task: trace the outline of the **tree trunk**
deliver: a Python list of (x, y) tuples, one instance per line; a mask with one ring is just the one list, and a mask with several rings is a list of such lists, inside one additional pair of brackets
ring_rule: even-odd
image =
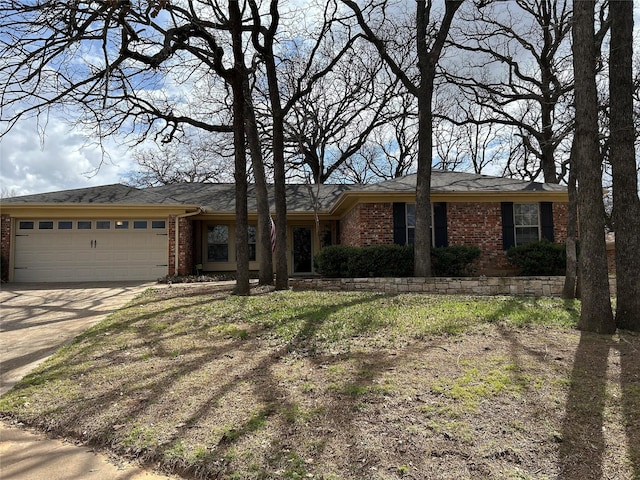
[(244, 123), (252, 162), (258, 218), (258, 230), (259, 285), (273, 285), (273, 262), (270, 235), (271, 227), (268, 192), (258, 130), (247, 79), (243, 79), (245, 94)]
[(236, 285), (234, 291), (236, 295), (250, 295), (249, 272), (248, 226), (247, 191), (247, 165), (244, 129), (242, 87), (240, 79), (236, 76), (231, 82), (233, 97), (233, 122), (235, 169), (234, 175), (235, 183), (235, 205), (236, 221), (235, 228), (236, 258)]
[(432, 89), (427, 89), (418, 99), (418, 124), (418, 159), (416, 193), (415, 229), (414, 248), (414, 277), (431, 277), (431, 237), (430, 233), (431, 219), (430, 187), (431, 181), (432, 135), (432, 118), (431, 113)]
[(600, 333), (612, 333), (616, 330), (611, 307), (608, 280), (605, 238), (604, 211), (602, 189), (601, 159), (598, 140), (598, 103), (595, 76), (595, 71), (597, 58), (595, 45), (594, 16), (595, 1), (591, 0), (585, 0), (574, 3), (573, 46), (573, 57), (575, 84), (575, 94), (576, 126), (573, 149), (573, 168), (577, 168), (578, 194), (578, 222), (580, 226), (580, 281), (582, 292), (582, 306), (578, 329)]
[(615, 234), (615, 253), (617, 290), (616, 323), (619, 328), (640, 331), (640, 201), (638, 194), (636, 163), (634, 147), (633, 96), (634, 91), (632, 66), (633, 48), (633, 0), (611, 0), (609, 7), (611, 20), (610, 59), (609, 69), (610, 125), (610, 162), (612, 166), (613, 188), (613, 215)]
[(258, 236), (259, 280), (260, 285), (271, 285), (273, 281), (272, 256), (270, 238), (269, 202), (260, 143), (249, 83), (249, 72), (245, 65), (243, 42), (243, 33), (242, 14), (237, 0), (229, 0), (229, 19), (235, 70), (241, 83), (243, 101), (241, 106), (243, 110), (244, 131), (248, 144), (252, 162), (255, 185), (255, 191), (258, 215), (258, 225), (257, 232)]
[(575, 168), (571, 167), (569, 174), (568, 191), (569, 198), (567, 224), (566, 255), (566, 264), (565, 281), (563, 291), (563, 298), (570, 299), (576, 298), (577, 294), (577, 251), (576, 247), (577, 229), (577, 208), (576, 175)]
[(431, 237), (430, 233), (431, 217), (430, 191), (432, 166), (432, 129), (433, 125), (432, 116), (432, 102), (435, 73), (435, 65), (432, 54), (429, 50), (427, 36), (427, 27), (429, 19), (429, 9), (423, 1), (417, 1), (416, 6), (416, 48), (420, 78), (417, 90), (418, 114), (418, 137), (416, 195), (414, 251), (414, 277), (431, 277)]
[[(256, 0), (250, 0), (249, 4), (254, 18), (254, 29), (252, 33), (253, 45), (262, 56), (265, 64), (272, 118), (272, 138), (274, 189), (274, 196), (276, 216), (276, 245), (275, 249), (276, 269), (276, 279), (275, 286), (276, 290), (288, 290), (287, 239), (287, 220), (286, 188), (284, 122), (284, 117), (279, 86), (278, 75), (273, 46), (280, 19), (278, 7), (278, 0), (271, 0), (270, 5), (271, 25), (267, 28), (261, 28), (259, 9)], [(260, 44), (260, 35), (263, 35), (264, 43)]]
[(276, 222), (276, 290), (288, 290), (287, 238), (286, 218), (287, 214), (285, 161), (284, 148), (284, 116), (282, 110), (277, 78), (277, 72), (272, 50), (272, 45), (270, 41), (265, 61), (269, 86), (269, 93), (272, 112), (273, 129), (272, 136), (275, 200)]

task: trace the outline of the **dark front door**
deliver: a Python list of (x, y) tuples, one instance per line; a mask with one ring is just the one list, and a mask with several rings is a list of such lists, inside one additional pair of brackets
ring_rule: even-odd
[(292, 262), (294, 274), (307, 273), (312, 273), (312, 244), (311, 227), (293, 227), (293, 257)]

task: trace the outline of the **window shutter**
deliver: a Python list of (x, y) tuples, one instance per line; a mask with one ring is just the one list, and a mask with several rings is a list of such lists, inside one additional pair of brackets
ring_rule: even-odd
[(506, 250), (515, 245), (514, 213), (513, 210), (513, 202), (501, 202), (502, 220), (503, 249)]
[(448, 246), (447, 225), (447, 204), (444, 202), (437, 202), (433, 204), (434, 218), (434, 239), (435, 247), (444, 247)]
[(406, 236), (406, 214), (405, 203), (393, 203), (393, 218), (394, 240), (394, 244), (401, 245), (406, 245), (407, 241)]
[(550, 202), (540, 202), (541, 228), (541, 234), (542, 238), (548, 240), (552, 242), (554, 241), (554, 234), (553, 211), (553, 204)]

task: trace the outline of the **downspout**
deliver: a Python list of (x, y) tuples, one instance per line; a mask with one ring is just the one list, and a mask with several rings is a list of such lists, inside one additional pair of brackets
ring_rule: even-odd
[(175, 228), (174, 251), (174, 275), (178, 276), (179, 262), (179, 228), (180, 220), (192, 216), (197, 215), (204, 212), (204, 207), (198, 207), (198, 210), (196, 211), (178, 215), (175, 218)]

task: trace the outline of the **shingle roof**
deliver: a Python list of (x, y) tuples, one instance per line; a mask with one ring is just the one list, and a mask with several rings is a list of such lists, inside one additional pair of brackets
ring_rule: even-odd
[(139, 189), (119, 184), (91, 187), (15, 197), (2, 199), (1, 203), (12, 204), (27, 204), (31, 203), (46, 204), (128, 204), (134, 205), (176, 203), (165, 197), (156, 194), (148, 189)]
[[(8, 198), (1, 201), (5, 204), (110, 204), (133, 205), (179, 205), (202, 206), (218, 212), (232, 212), (235, 208), (235, 184), (191, 183), (183, 183), (140, 189), (118, 184)], [(289, 212), (329, 211), (345, 193), (410, 193), (416, 190), (416, 174), (374, 184), (323, 184), (319, 185), (293, 184), (287, 185), (287, 208)], [(566, 191), (566, 186), (466, 173), (434, 170), (432, 174), (431, 191), (436, 192), (473, 192)], [(248, 211), (256, 211), (255, 187), (250, 185), (248, 191)], [(273, 187), (269, 186), (269, 195), (273, 209)]]
[[(566, 186), (555, 184), (525, 181), (516, 179), (490, 176), (470, 173), (432, 170), (431, 192), (497, 192), (508, 191), (512, 192), (521, 191), (566, 191)], [(413, 174), (378, 183), (364, 186), (362, 190), (371, 192), (398, 191), (406, 192), (415, 190), (417, 174)]]

